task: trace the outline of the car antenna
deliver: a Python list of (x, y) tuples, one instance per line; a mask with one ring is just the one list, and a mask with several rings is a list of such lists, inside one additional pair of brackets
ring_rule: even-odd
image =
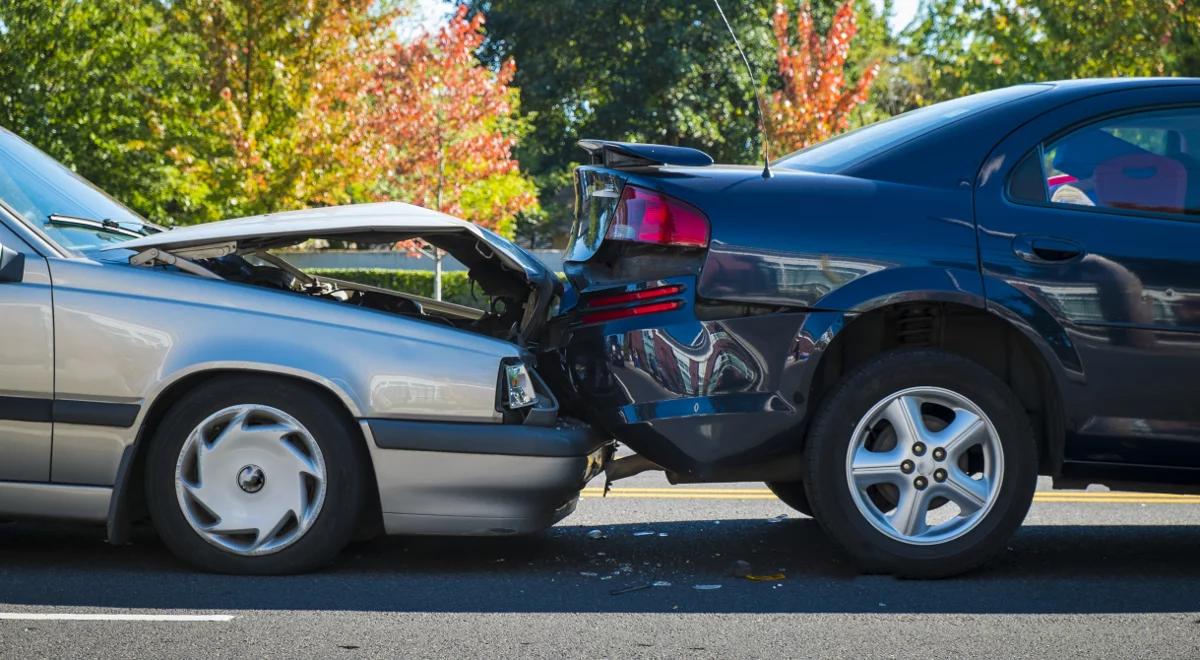
[(764, 168), (762, 174), (763, 178), (767, 179), (773, 176), (770, 166), (769, 146), (765, 122), (765, 114), (763, 98), (758, 83), (758, 78), (752, 65), (746, 55), (738, 38), (718, 0), (713, 0), (722, 20), (732, 38), (736, 48), (746, 68), (753, 86), (756, 100), (758, 126), (762, 144)]

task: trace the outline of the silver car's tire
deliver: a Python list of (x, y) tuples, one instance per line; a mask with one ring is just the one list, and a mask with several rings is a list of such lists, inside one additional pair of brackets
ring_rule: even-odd
[(1027, 415), (1006, 384), (986, 369), (959, 356), (935, 350), (903, 350), (884, 354), (844, 378), (819, 410), (807, 440), (805, 481), (810, 503), (820, 524), (864, 569), (912, 577), (939, 577), (957, 574), (979, 565), (1001, 549), (1027, 513), (1037, 483), (1036, 447)]
[(243, 376), (209, 381), (184, 397), (168, 412), (153, 437), (146, 464), (147, 503), (154, 523), (165, 543), (182, 558), (206, 570), (230, 573), (278, 574), (306, 571), (331, 561), (350, 539), (366, 506), (365, 456), (361, 437), (346, 417), (319, 393), (285, 380), (262, 376)]

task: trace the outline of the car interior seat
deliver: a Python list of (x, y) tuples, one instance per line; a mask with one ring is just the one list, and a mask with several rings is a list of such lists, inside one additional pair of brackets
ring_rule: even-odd
[(1095, 169), (1095, 181), (1096, 195), (1101, 205), (1117, 208), (1152, 210), (1180, 213), (1184, 211), (1188, 190), (1188, 170), (1179, 160), (1150, 153), (1121, 155), (1102, 162)]

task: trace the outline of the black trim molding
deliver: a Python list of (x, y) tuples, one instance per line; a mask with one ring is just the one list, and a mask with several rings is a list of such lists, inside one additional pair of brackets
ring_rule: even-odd
[(140, 410), (139, 405), (62, 399), (57, 400), (25, 397), (0, 396), (0, 419), (6, 420), (50, 423), (54, 422), (87, 425), (128, 428), (133, 425)]
[(605, 444), (607, 439), (588, 425), (561, 419), (555, 427), (508, 424), (431, 422), (388, 419), (366, 419), (366, 423), (370, 429), (377, 447), (391, 449), (446, 452), (473, 454), (492, 454), (549, 457), (580, 457), (588, 455)]
[(0, 419), (4, 420), (49, 423), (52, 419), (52, 400), (48, 399), (5, 396), (0, 396)]

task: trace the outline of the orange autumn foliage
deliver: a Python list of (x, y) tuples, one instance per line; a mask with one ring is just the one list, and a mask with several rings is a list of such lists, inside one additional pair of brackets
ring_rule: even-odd
[(383, 177), (377, 195), (382, 198), (398, 198), (469, 220), (507, 234), (519, 213), (538, 208), (534, 184), (522, 175), (512, 152), (519, 137), (518, 92), (511, 84), (516, 69), (514, 61), (506, 60), (496, 72), (480, 64), (475, 54), (484, 38), (482, 12), (468, 18), (466, 7), (460, 7), (455, 16), (435, 35), (408, 43), (395, 42), (376, 59), (365, 91), (371, 98), (369, 129), (379, 147), (376, 162)]
[(857, 22), (852, 0), (846, 0), (834, 15), (829, 33), (823, 39), (814, 26), (811, 8), (806, 0), (795, 17), (796, 32), (793, 40), (790, 28), (790, 15), (781, 3), (777, 5), (773, 21), (773, 28), (778, 46), (776, 58), (783, 87), (771, 95), (766, 124), (772, 142), (783, 151), (792, 151), (824, 140), (845, 130), (850, 122), (850, 112), (867, 100), (869, 89), (878, 71), (877, 64), (867, 67), (854, 85), (848, 85), (846, 78), (846, 64), (851, 42), (857, 32)]

